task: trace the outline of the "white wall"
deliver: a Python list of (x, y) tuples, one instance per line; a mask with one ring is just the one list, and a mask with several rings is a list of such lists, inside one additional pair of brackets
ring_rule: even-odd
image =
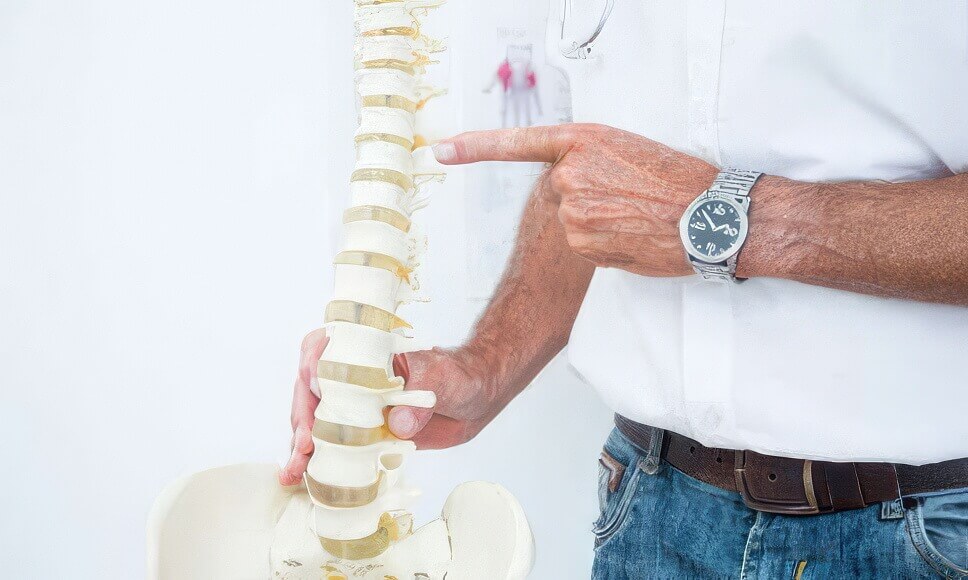
[[(0, 4), (0, 460), (5, 470), (0, 482), (0, 576), (23, 578), (138, 578), (144, 574), (144, 520), (155, 494), (174, 477), (211, 466), (244, 461), (280, 461), (287, 455), (289, 399), (300, 337), (316, 325), (330, 292), (331, 218), (346, 196), (339, 186), (349, 172), (352, 127), (349, 0), (230, 1), (6, 0)], [(425, 491), (419, 519), (431, 519), (452, 487), (463, 480), (486, 479), (502, 482), (520, 498), (535, 528), (539, 552), (535, 578), (587, 576), (592, 554), (589, 526), (596, 513), (596, 459), (611, 413), (558, 362), (475, 441), (455, 450), (418, 454), (407, 472)], [(432, 239), (427, 282), (436, 301), (421, 313), (417, 332), (432, 338), (434, 321), (451, 320), (467, 328), (481, 304), (446, 297), (453, 273), (441, 264), (460, 264), (464, 254), (461, 231), (445, 226), (461, 201), (440, 195), (425, 218)]]

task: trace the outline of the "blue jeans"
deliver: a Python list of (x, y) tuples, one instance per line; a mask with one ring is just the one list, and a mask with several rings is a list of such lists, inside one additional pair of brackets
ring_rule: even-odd
[(601, 516), (594, 525), (596, 553), (592, 578), (600, 579), (687, 578), (928, 578), (933, 577), (968, 578), (968, 489), (915, 496), (904, 501), (887, 502), (861, 509), (816, 516), (786, 516), (757, 512), (746, 507), (737, 493), (726, 491), (689, 477), (658, 458), (658, 449), (645, 450), (635, 447), (616, 428), (608, 438), (604, 451), (626, 469), (613, 491), (608, 488), (612, 470), (603, 465), (600, 480)]

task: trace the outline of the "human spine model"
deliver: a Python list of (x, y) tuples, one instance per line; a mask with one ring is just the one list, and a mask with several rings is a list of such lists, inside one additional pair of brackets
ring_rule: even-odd
[(389, 405), (434, 406), (433, 392), (403, 390), (403, 378), (393, 376), (392, 355), (405, 350), (404, 330), (411, 327), (395, 313), (397, 308), (411, 293), (416, 243), (410, 236), (411, 214), (423, 204), (416, 196), (417, 186), (430, 175), (416, 173), (413, 152), (420, 139), (416, 132), (416, 113), (435, 92), (421, 84), (422, 71), (442, 45), (421, 35), (419, 17), (442, 2), (356, 0), (355, 82), (359, 105), (359, 126), (355, 136), (357, 155), (350, 183), (351, 203), (343, 215), (343, 243), (335, 261), (335, 296), (325, 309), (325, 321), (330, 340), (317, 367), (320, 403), (316, 411), (313, 435), (315, 451), (304, 479), (313, 505), (313, 528), (324, 548), (335, 556), (353, 560), (379, 556), (395, 536), (410, 529), (410, 515), (399, 510), (410, 494), (399, 485), (398, 474), (405, 455), (415, 450), (412, 442), (395, 439), (386, 428), (384, 410)]
[(351, 204), (343, 215), (343, 243), (335, 259), (335, 295), (324, 311), (329, 340), (317, 367), (319, 403), (312, 432), (315, 449), (301, 486), (278, 486), (275, 465), (245, 464), (206, 470), (171, 483), (157, 498), (148, 522), (148, 577), (152, 580), (238, 580), (242, 579), (307, 580), (518, 580), (527, 577), (533, 563), (533, 538), (522, 508), (506, 489), (493, 483), (473, 482), (460, 485), (448, 496), (439, 518), (416, 529), (406, 508), (415, 493), (402, 485), (399, 475), (405, 456), (416, 449), (412, 442), (395, 439), (385, 425), (385, 408), (398, 404), (429, 408), (436, 402), (433, 393), (403, 389), (403, 378), (393, 375), (392, 357), (408, 347), (402, 332), (410, 326), (395, 313), (398, 305), (412, 297), (418, 243), (411, 238), (411, 215), (425, 203), (417, 195), (418, 186), (440, 175), (438, 168), (423, 169), (420, 160), (417, 112), (434, 91), (421, 85), (420, 74), (441, 45), (421, 35), (419, 19), (442, 0), (356, 0), (356, 82), (360, 123), (355, 138), (358, 157), (350, 180)]

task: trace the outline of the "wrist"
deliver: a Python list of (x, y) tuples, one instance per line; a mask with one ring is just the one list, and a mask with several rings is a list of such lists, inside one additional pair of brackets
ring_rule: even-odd
[(820, 222), (819, 185), (796, 181), (777, 176), (763, 175), (750, 192), (749, 230), (746, 242), (737, 257), (736, 277), (741, 278), (768, 277), (785, 278), (793, 277), (798, 272), (809, 246), (800, 242), (805, 238), (806, 230)]

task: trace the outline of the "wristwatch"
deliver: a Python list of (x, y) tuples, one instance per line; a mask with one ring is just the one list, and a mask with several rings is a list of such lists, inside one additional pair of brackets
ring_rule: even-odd
[(718, 175), (710, 188), (703, 192), (686, 209), (679, 223), (680, 234), (688, 259), (698, 274), (707, 280), (726, 281), (737, 281), (735, 276), (737, 256), (747, 236), (748, 226), (749, 192), (762, 173), (735, 169), (724, 169)]

